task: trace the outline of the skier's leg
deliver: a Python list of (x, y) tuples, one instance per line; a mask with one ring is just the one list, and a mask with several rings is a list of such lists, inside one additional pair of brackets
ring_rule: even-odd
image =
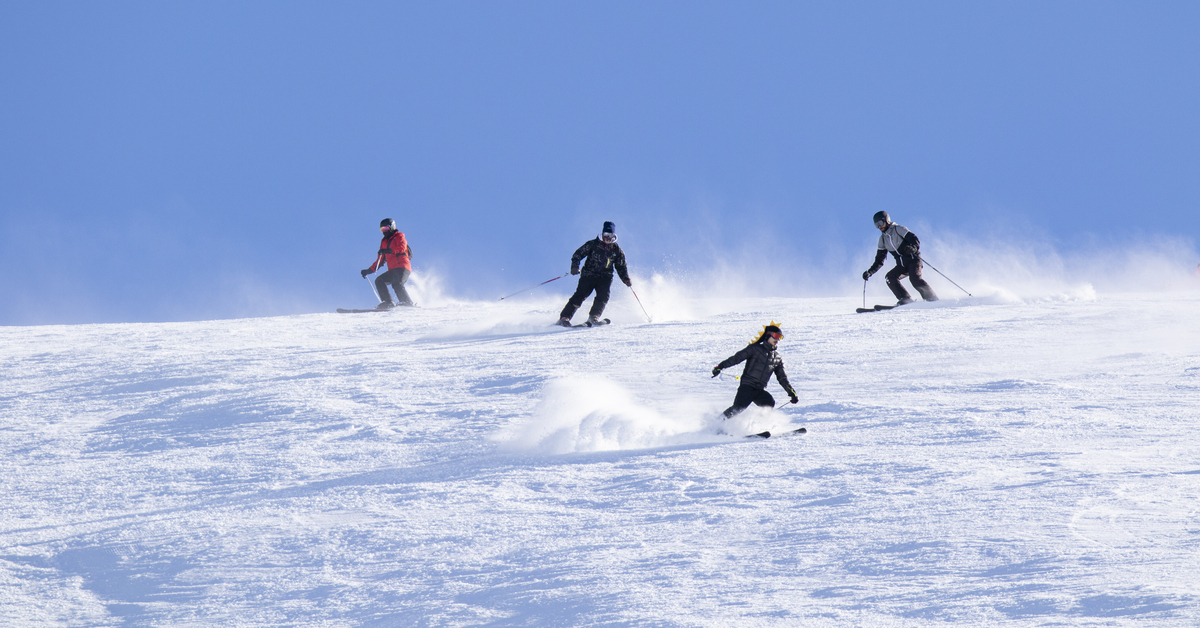
[(581, 275), (575, 292), (570, 298), (560, 314), (560, 318), (570, 319), (590, 294), (594, 288), (591, 276), (585, 275)]
[(761, 407), (768, 407), (775, 408), (775, 401), (772, 395), (764, 389), (759, 391), (758, 390), (753, 402), (754, 404)]
[(389, 271), (376, 275), (374, 282), (380, 298), (383, 303), (392, 303), (391, 295), (388, 291), (388, 275), (393, 271), (389, 270)]
[(902, 265), (898, 265), (886, 274), (886, 282), (888, 286), (899, 301), (912, 300), (906, 289), (901, 285), (900, 280), (908, 275), (905, 269)]
[(918, 256), (908, 266), (908, 272), (911, 284), (915, 288), (925, 301), (937, 301), (938, 297), (929, 284), (923, 279), (922, 274), (923, 263)]
[(738, 389), (732, 406), (726, 409), (723, 413), (726, 419), (730, 418), (746, 409), (755, 399), (757, 395), (757, 390), (750, 386), (740, 385)]
[(610, 297), (611, 285), (613, 279), (611, 275), (606, 278), (600, 276), (596, 282), (595, 289), (596, 295), (589, 313), (590, 318), (598, 318), (603, 312)]
[(398, 305), (411, 306), (413, 303), (406, 290), (404, 285), (411, 274), (410, 270), (403, 268), (398, 268), (387, 272), (389, 282), (396, 294), (396, 302)]

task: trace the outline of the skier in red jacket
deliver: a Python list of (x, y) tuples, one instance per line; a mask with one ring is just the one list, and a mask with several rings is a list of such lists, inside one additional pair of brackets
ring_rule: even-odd
[[(375, 262), (368, 268), (361, 271), (363, 279), (386, 263), (388, 270), (375, 277), (375, 283), (381, 302), (376, 309), (390, 309), (397, 306), (413, 306), (414, 304), (404, 288), (405, 283), (411, 273), (411, 263), (412, 251), (408, 244), (404, 233), (398, 231), (394, 220), (385, 217), (380, 224), (380, 229), (383, 235)], [(388, 290), (389, 284), (396, 293), (396, 300), (394, 303)]]

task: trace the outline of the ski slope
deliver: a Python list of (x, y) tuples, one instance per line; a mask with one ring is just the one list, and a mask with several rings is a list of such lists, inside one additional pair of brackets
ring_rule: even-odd
[[(0, 626), (1195, 626), (1200, 618), (1200, 292), (1076, 295), (947, 299), (886, 312), (855, 315), (856, 299), (644, 300), (656, 320), (648, 324), (631, 298), (614, 293), (610, 326), (594, 329), (549, 328), (563, 302), (557, 295), (509, 303), (449, 302), (379, 314), (324, 314), (206, 322), (0, 328)], [(716, 415), (732, 401), (737, 382), (708, 372), (773, 320), (785, 330), (780, 350), (802, 401), (773, 412), (750, 410), (724, 427), (733, 433), (807, 426), (804, 436), (761, 440), (719, 435)]]

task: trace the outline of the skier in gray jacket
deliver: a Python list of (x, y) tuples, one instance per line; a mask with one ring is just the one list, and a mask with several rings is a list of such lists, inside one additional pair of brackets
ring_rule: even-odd
[(782, 337), (781, 330), (773, 321), (755, 341), (745, 348), (718, 364), (712, 371), (714, 378), (723, 370), (744, 361), (746, 365), (743, 371), (733, 405), (724, 411), (724, 415), (727, 419), (743, 411), (752, 403), (759, 406), (774, 407), (775, 401), (772, 395), (765, 390), (773, 373), (790, 398), (790, 403), (798, 403), (798, 396), (790, 384), (784, 369), (783, 361), (776, 350), (778, 343)]
[(892, 222), (886, 211), (879, 211), (873, 217), (875, 225), (881, 232), (876, 257), (873, 264), (862, 276), (865, 282), (881, 268), (888, 252), (892, 253), (897, 265), (886, 274), (886, 283), (898, 300), (897, 305), (903, 305), (914, 301), (900, 282), (905, 276), (909, 277), (911, 283), (925, 301), (937, 301), (938, 299), (932, 288), (921, 276), (923, 266), (919, 251), (920, 243), (916, 235), (903, 226)]

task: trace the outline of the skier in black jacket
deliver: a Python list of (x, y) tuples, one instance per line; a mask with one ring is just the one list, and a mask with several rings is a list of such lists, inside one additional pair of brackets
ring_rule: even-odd
[[(581, 275), (575, 292), (570, 298), (560, 314), (560, 318), (557, 324), (567, 327), (571, 326), (570, 319), (588, 296), (595, 290), (596, 295), (589, 313), (588, 324), (594, 324), (598, 322), (609, 299), (614, 268), (625, 285), (632, 286), (627, 270), (624, 253), (616, 243), (615, 226), (613, 222), (604, 222), (601, 236), (585, 243), (572, 255), (570, 273)], [(586, 261), (581, 270), (580, 263), (585, 257)]]
[(790, 398), (790, 403), (798, 403), (798, 396), (788, 380), (781, 357), (776, 350), (778, 343), (782, 337), (781, 329), (772, 321), (755, 341), (745, 348), (718, 364), (712, 371), (714, 377), (718, 376), (722, 370), (746, 361), (733, 405), (722, 413), (727, 419), (743, 411), (752, 403), (759, 406), (774, 407), (775, 401), (772, 395), (765, 390), (773, 373)]
[(909, 294), (900, 282), (905, 276), (909, 277), (911, 283), (926, 302), (939, 300), (932, 288), (921, 276), (923, 264), (919, 252), (920, 243), (917, 236), (901, 225), (891, 222), (888, 214), (884, 210), (874, 214), (874, 224), (881, 232), (876, 258), (873, 264), (862, 276), (865, 282), (881, 268), (888, 251), (894, 256), (897, 265), (886, 274), (886, 283), (898, 300), (897, 306), (913, 302)]

